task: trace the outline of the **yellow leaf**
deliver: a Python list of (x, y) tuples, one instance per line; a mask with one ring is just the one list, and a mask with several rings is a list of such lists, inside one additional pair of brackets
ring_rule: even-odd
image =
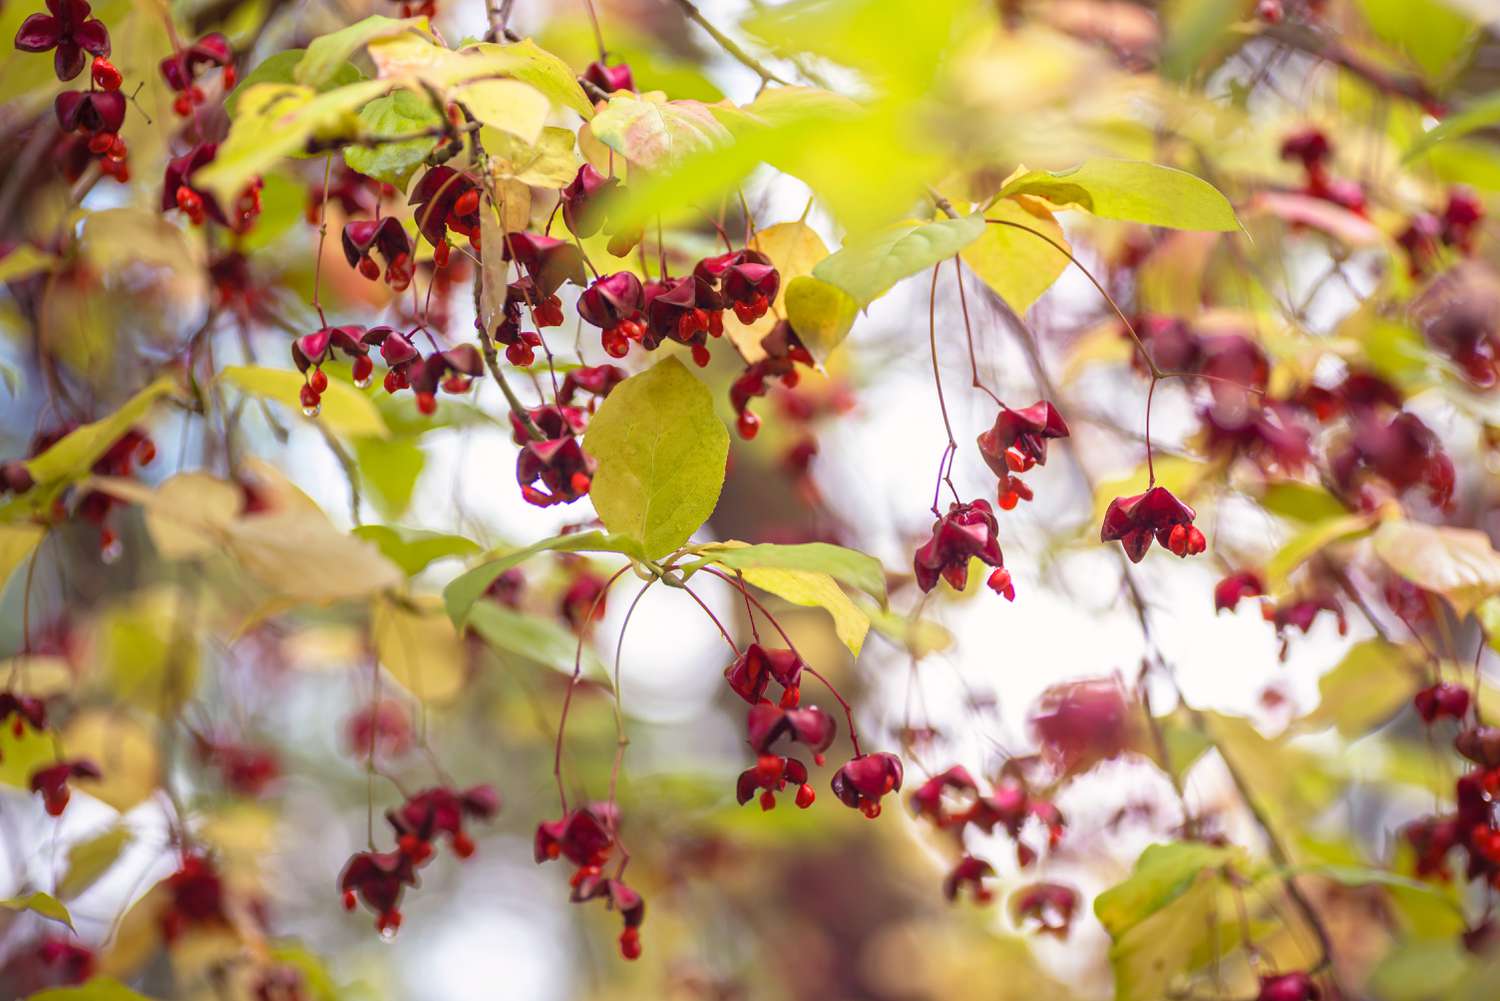
[(113, 443), (145, 416), (156, 402), (175, 388), (172, 377), (164, 376), (140, 391), (112, 414), (98, 421), (78, 427), (35, 458), (26, 463), (28, 471), (39, 484), (85, 474)]
[(535, 88), (516, 80), (494, 79), (477, 81), (454, 89), (451, 93), (451, 99), (464, 105), (478, 121), (516, 137), (528, 144), (535, 144), (540, 137), (550, 110), (550, 101)]
[(160, 784), (160, 761), (156, 741), (148, 729), (129, 715), (101, 709), (91, 709), (80, 712), (69, 721), (62, 734), (62, 741), (68, 757), (90, 760), (99, 767), (103, 777), (99, 780), (75, 779), (71, 781), (78, 789), (123, 812), (146, 800)]
[(223, 544), (243, 504), (243, 495), (237, 486), (200, 471), (174, 475), (154, 489), (132, 479), (99, 477), (89, 481), (90, 487), (144, 508), (147, 528), (161, 556), (168, 560), (202, 558), (222, 551)]
[(372, 544), (335, 528), (321, 513), (289, 511), (248, 517), (237, 523), (227, 543), (228, 551), (250, 575), (279, 596), (294, 602), (324, 603), (370, 595), (403, 583), (406, 576)]
[[(334, 432), (348, 436), (389, 437), (389, 432), (377, 408), (368, 395), (350, 384), (335, 379), (330, 381), (321, 398), (321, 409), (316, 419)], [(275, 400), (301, 413), (300, 392), (305, 382), (304, 376), (294, 370), (230, 365), (221, 371), (220, 378), (246, 392)]]
[(1373, 542), (1375, 552), (1392, 570), (1412, 583), (1446, 597), (1460, 616), (1464, 616), (1486, 598), (1500, 593), (1500, 558), (1486, 534), (1481, 531), (1423, 524), (1401, 520), (1389, 520), (1376, 532)]
[(815, 230), (801, 221), (774, 224), (756, 233), (748, 246), (768, 256), (779, 272), (780, 284), (770, 311), (752, 324), (744, 325), (728, 310), (725, 315), (726, 332), (748, 364), (765, 357), (760, 341), (786, 313), (785, 300), (788, 285), (793, 279), (811, 274), (812, 268), (830, 253)]
[[(1070, 263), (1065, 255), (1034, 233), (1040, 233), (1066, 248), (1068, 244), (1061, 227), (1041, 200), (1023, 196), (998, 199), (986, 212), (987, 219), (1013, 223), (1017, 225), (988, 224), (984, 233), (960, 253), (964, 263), (1018, 314), (1023, 314), (1055, 281)], [(1031, 233), (1018, 228), (1024, 225)]]
[(121, 700), (149, 712), (165, 716), (180, 708), (195, 691), (199, 673), (200, 653), (192, 622), (187, 617), (194, 613), (180, 593), (164, 587), (134, 593), (102, 614), (95, 623), (92, 653), (112, 693)]
[(746, 581), (757, 587), (774, 594), (794, 604), (807, 607), (821, 607), (832, 616), (836, 633), (853, 655), (858, 656), (870, 625), (870, 617), (854, 603), (828, 574), (812, 572), (755, 567), (740, 570)]
[(381, 662), (396, 681), (420, 700), (436, 703), (451, 701), (464, 686), (467, 660), (463, 641), (436, 599), (408, 599), (404, 604), (381, 597), (373, 604), (371, 620), (372, 640)]
[(39, 525), (28, 523), (0, 525), (0, 589), (2, 589), (13, 573), (24, 563), (28, 561), (45, 534), (45, 529)]

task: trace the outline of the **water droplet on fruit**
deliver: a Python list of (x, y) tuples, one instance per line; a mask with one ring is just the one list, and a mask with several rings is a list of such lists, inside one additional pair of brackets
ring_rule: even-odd
[(309, 418), (314, 418), (320, 415), (321, 409), (321, 404), (311, 406), (304, 406), (302, 409), (302, 413)]
[(368, 376), (364, 378), (354, 380), (354, 385), (361, 390), (366, 389), (371, 385), (373, 380), (372, 376)]

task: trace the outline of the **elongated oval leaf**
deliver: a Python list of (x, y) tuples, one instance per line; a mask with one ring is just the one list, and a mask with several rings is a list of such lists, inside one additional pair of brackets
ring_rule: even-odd
[(612, 535), (597, 531), (556, 535), (479, 565), (456, 578), (444, 590), (445, 606), (452, 621), (458, 625), (463, 625), (471, 608), (492, 582), (507, 570), (521, 564), (532, 556), (545, 551), (566, 552), (607, 552), (624, 554), (638, 558), (643, 556), (638, 542), (624, 535)]
[(668, 170), (692, 155), (725, 145), (730, 141), (730, 132), (703, 103), (695, 101), (668, 101), (619, 92), (589, 123), (594, 136), (623, 156), (632, 164), (648, 170)]
[(395, 19), (380, 15), (373, 15), (330, 34), (314, 39), (308, 46), (293, 72), (295, 82), (308, 86), (317, 87), (329, 80), (350, 57), (369, 42), (413, 30), (429, 34), (427, 18)]
[(12, 911), (29, 911), (47, 919), (60, 923), (72, 930), (73, 926), (72, 918), (65, 905), (49, 894), (42, 892), (34, 892), (24, 896), (0, 899), (0, 907)]
[(730, 569), (769, 568), (805, 571), (826, 574), (839, 581), (862, 590), (883, 602), (886, 596), (885, 570), (877, 559), (852, 549), (825, 543), (810, 543), (790, 545), (767, 544), (749, 545), (734, 541), (706, 547), (700, 551), (703, 563), (711, 562)]
[(1005, 184), (1001, 196), (1036, 195), (1060, 206), (1075, 206), (1100, 217), (1179, 229), (1230, 231), (1240, 228), (1233, 208), (1226, 197), (1207, 182), (1185, 171), (1146, 162), (1096, 158), (1069, 170), (1057, 172), (1032, 171)]
[(371, 638), (380, 662), (397, 682), (419, 700), (436, 704), (449, 702), (462, 690), (466, 677), (467, 659), (462, 639), (434, 602), (398, 601), (381, 597), (373, 606), (371, 618)]
[[(386, 437), (389, 433), (373, 401), (364, 393), (350, 384), (333, 378), (322, 395), (320, 412), (316, 419), (336, 433), (352, 436)], [(221, 371), (220, 378), (246, 392), (274, 400), (300, 412), (299, 392), (306, 381), (301, 374), (292, 370), (245, 366), (230, 366)]]
[(145, 416), (157, 401), (173, 391), (175, 384), (170, 377), (162, 377), (139, 392), (112, 414), (98, 421), (78, 427), (38, 456), (27, 462), (28, 472), (39, 484), (86, 474), (111, 445)]
[(813, 277), (842, 289), (862, 308), (867, 307), (902, 279), (918, 273), (960, 253), (983, 235), (986, 225), (982, 215), (975, 215), (923, 223), (907, 222), (848, 243), (840, 250), (821, 261), (812, 271)]
[(601, 519), (609, 530), (635, 538), (648, 558), (661, 556), (684, 544), (713, 512), (723, 484), (728, 450), (728, 433), (716, 415), (709, 389), (672, 356), (618, 385), (602, 403), (585, 433), (584, 448), (599, 464), (589, 495)]

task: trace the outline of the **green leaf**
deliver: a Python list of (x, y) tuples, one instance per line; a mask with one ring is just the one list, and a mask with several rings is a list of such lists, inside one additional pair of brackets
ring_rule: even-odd
[(521, 657), (560, 671), (571, 671), (578, 652), (578, 637), (554, 621), (514, 610), (492, 601), (484, 601), (472, 605), (466, 624), (496, 651)]
[(786, 286), (784, 300), (786, 318), (816, 361), (824, 362), (851, 330), (859, 309), (855, 300), (840, 288), (811, 275), (794, 277)]
[(1457, 999), (1460, 995), (1457, 990), (1473, 964), (1473, 958), (1455, 936), (1431, 940), (1419, 939), (1399, 941), (1383, 956), (1371, 975), (1367, 986), (1383, 1001), (1430, 1001), (1434, 998)]
[(127, 987), (110, 977), (96, 976), (79, 986), (52, 988), (30, 995), (28, 1001), (151, 1001), (153, 1000)]
[(1110, 159), (1095, 159), (1061, 172), (1032, 171), (1007, 183), (1000, 193), (1001, 197), (1027, 194), (1041, 197), (1059, 206), (1075, 206), (1099, 217), (1179, 229), (1233, 231), (1240, 227), (1230, 202), (1209, 183), (1185, 171), (1146, 162)]
[(1392, 570), (1412, 583), (1446, 597), (1460, 617), (1466, 615), (1484, 600), (1500, 592), (1500, 557), (1483, 531), (1422, 524), (1393, 518), (1381, 525), (1373, 539), (1374, 551)]
[[(409, 180), (438, 142), (437, 138), (423, 138), (413, 140), (369, 146), (348, 146), (343, 151), (344, 160), (350, 168), (405, 191)], [(358, 116), (361, 134), (367, 136), (396, 136), (412, 134), (444, 124), (429, 101), (409, 90), (399, 90), (394, 93), (371, 101), (361, 108)]]
[(954, 642), (953, 634), (944, 626), (935, 620), (904, 615), (882, 608), (870, 603), (860, 602), (858, 607), (869, 618), (871, 625), (879, 634), (916, 659), (921, 659), (929, 654), (950, 649)]
[(1319, 680), (1320, 705), (1305, 721), (1313, 726), (1332, 725), (1346, 738), (1358, 737), (1388, 719), (1403, 707), (1418, 686), (1417, 661), (1408, 650), (1376, 638), (1354, 645), (1338, 665)]
[(696, 101), (668, 101), (652, 96), (639, 96), (626, 92), (617, 92), (603, 109), (596, 113), (589, 125), (595, 137), (620, 154), (631, 164), (649, 171), (671, 170), (691, 156), (730, 143), (730, 133), (706, 105)]
[[(260, 83), (275, 83), (288, 84), (295, 83), (294, 72), (306, 52), (300, 48), (286, 50), (272, 54), (238, 80), (236, 87), (225, 99), (225, 110), (232, 120), (236, 113), (240, 97), (250, 88)], [(315, 89), (322, 91), (357, 82), (363, 79), (363, 74), (351, 63), (345, 62), (336, 69), (332, 76)]]
[(171, 377), (163, 376), (140, 391), (112, 414), (102, 419), (75, 429), (41, 454), (26, 463), (27, 471), (39, 484), (86, 475), (97, 460), (124, 434), (143, 419), (158, 400), (172, 392), (176, 384)]
[[(813, 270), (813, 277), (842, 289), (862, 308), (867, 307), (901, 280), (922, 271), (958, 254), (979, 239), (986, 227), (983, 215), (974, 215), (925, 223), (907, 222), (845, 244), (843, 248), (821, 261)], [(788, 309), (792, 292), (788, 289)]]
[[(352, 385), (332, 378), (321, 398), (321, 410), (315, 420), (321, 421), (330, 431), (347, 436), (387, 437), (389, 432), (370, 397)], [(220, 371), (220, 379), (248, 393), (277, 401), (301, 413), (300, 391), (305, 382), (304, 375), (293, 370), (246, 366), (229, 366)]]
[(393, 437), (388, 439), (361, 437), (354, 442), (354, 454), (360, 477), (368, 496), (383, 519), (392, 520), (400, 518), (408, 508), (418, 480), (426, 464), (426, 454), (417, 440), (411, 437)]
[(29, 911), (48, 919), (65, 925), (71, 930), (74, 926), (67, 908), (59, 901), (49, 894), (42, 892), (34, 892), (26, 896), (0, 899), (0, 907), (15, 911)]
[(790, 545), (766, 544), (750, 545), (733, 541), (708, 545), (698, 550), (701, 560), (686, 569), (694, 569), (710, 562), (731, 569), (767, 568), (807, 571), (826, 574), (841, 582), (864, 591), (884, 603), (886, 598), (885, 570), (878, 560), (858, 551), (825, 543), (810, 543)]
[(353, 534), (375, 544), (385, 556), (398, 566), (409, 576), (415, 576), (436, 560), (448, 558), (469, 556), (479, 551), (479, 545), (463, 536), (381, 525), (365, 525), (354, 529)]
[(849, 598), (830, 574), (761, 566), (742, 568), (740, 572), (746, 582), (799, 606), (824, 608), (832, 618), (836, 634), (853, 655), (858, 656), (870, 626), (870, 617)]
[(1034, 233), (1041, 233), (1066, 248), (1068, 243), (1061, 227), (1047, 209), (1033, 199), (1002, 198), (987, 208), (984, 214), (988, 219), (1012, 222), (1035, 232), (1027, 232), (1010, 225), (987, 224), (984, 233), (961, 253), (963, 262), (1020, 316), (1056, 281), (1070, 262), (1065, 255)]
[(599, 463), (589, 494), (605, 527), (638, 540), (647, 558), (662, 556), (684, 544), (714, 511), (723, 484), (728, 451), (728, 433), (716, 415), (709, 387), (690, 373), (676, 357), (670, 357), (619, 384), (600, 405), (585, 434), (584, 448)]
[(1359, 7), (1370, 27), (1378, 38), (1409, 56), (1422, 69), (1424, 77), (1436, 82), (1446, 81), (1462, 69), (1479, 29), (1473, 22), (1455, 9), (1453, 3), (1439, 0), (1358, 0)]
[(1291, 537), (1267, 562), (1265, 576), (1267, 593), (1277, 593), (1282, 589), (1291, 573), (1302, 564), (1329, 546), (1369, 532), (1375, 523), (1370, 515), (1361, 513), (1343, 514), (1342, 515), (1312, 524)]
[(1108, 933), (1116, 939), (1186, 893), (1206, 870), (1215, 870), (1243, 858), (1243, 850), (1231, 846), (1221, 847), (1195, 841), (1149, 845), (1137, 860), (1129, 877), (1121, 883), (1103, 892), (1095, 899), (1094, 912)]
[(1424, 133), (1409, 147), (1404, 156), (1404, 162), (1408, 163), (1424, 155), (1439, 144), (1500, 124), (1500, 93), (1490, 93), (1445, 116), (1442, 121)]
[(314, 39), (309, 45), (293, 71), (293, 81), (306, 86), (317, 87), (329, 82), (350, 57), (370, 42), (414, 30), (430, 36), (427, 18), (394, 19), (380, 15), (373, 15), (333, 33)]
[(67, 856), (67, 867), (57, 886), (57, 891), (60, 896), (71, 899), (84, 892), (109, 870), (127, 846), (133, 842), (134, 835), (130, 828), (121, 823), (110, 827), (100, 834), (74, 843), (70, 846)]
[(1244, 850), (1232, 846), (1218, 847), (1199, 842), (1179, 842), (1148, 846), (1125, 881), (1099, 895), (1095, 902), (1095, 913), (1111, 937), (1110, 961), (1115, 973), (1116, 1001), (1157, 1001), (1171, 995), (1170, 984), (1196, 966), (1195, 957), (1214, 931), (1213, 915), (1221, 882), (1217, 871), (1228, 864), (1237, 868), (1244, 864)]
[(1260, 505), (1267, 511), (1278, 516), (1307, 524), (1322, 522), (1337, 518), (1347, 513), (1347, 508), (1322, 486), (1291, 481), (1271, 483), (1260, 498)]
[(555, 536), (488, 561), (455, 578), (444, 590), (445, 607), (455, 625), (463, 625), (470, 609), (494, 580), (507, 570), (542, 552), (612, 552), (639, 558), (643, 557), (638, 541), (622, 535), (611, 535), (596, 530)]
[(254, 85), (242, 95), (238, 114), (226, 138), (220, 145), (214, 160), (192, 175), (192, 184), (198, 188), (212, 193), (227, 205), (255, 178), (268, 171), (284, 158), (303, 150), (311, 138), (349, 138), (359, 133), (359, 120), (353, 113), (366, 103), (392, 89), (390, 81), (372, 80), (352, 84), (319, 94), (312, 87), (269, 83)]

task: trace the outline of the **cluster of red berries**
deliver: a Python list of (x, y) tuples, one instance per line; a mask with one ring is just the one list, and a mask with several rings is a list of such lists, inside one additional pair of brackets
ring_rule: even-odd
[(373, 380), (374, 362), (369, 353), (375, 347), (388, 368), (384, 380), (384, 388), (390, 395), (409, 388), (413, 390), (418, 410), (427, 416), (435, 412), (437, 391), (461, 395), (469, 390), (473, 379), (483, 373), (483, 361), (477, 348), (466, 344), (446, 350), (434, 350), (424, 357), (412, 341), (417, 330), (403, 333), (385, 325), (368, 328), (349, 325), (337, 327), (323, 327), (294, 341), (292, 347), (292, 361), (307, 378), (300, 395), (304, 413), (313, 417), (319, 412), (322, 396), (328, 386), (328, 377), (321, 367), (338, 353), (351, 359), (353, 383), (360, 388), (368, 387)]
[(228, 928), (230, 923), (226, 909), (225, 890), (223, 879), (212, 859), (201, 853), (184, 850), (178, 869), (164, 880), (168, 902), (159, 915), (159, 925), (163, 938), (169, 943), (174, 942), (186, 931)]
[(476, 846), (463, 827), (466, 818), (488, 820), (499, 811), (499, 798), (489, 785), (479, 785), (460, 792), (446, 787), (436, 787), (411, 795), (399, 809), (388, 810), (386, 816), (396, 835), (396, 849), (387, 852), (367, 851), (354, 854), (345, 865), (338, 883), (346, 910), (352, 911), (360, 901), (376, 915), (375, 927), (382, 933), (394, 934), (401, 924), (400, 901), (406, 887), (419, 885), (418, 870), (435, 856), (434, 841), (446, 834), (455, 855), (461, 859), (471, 858)]
[(1424, 211), (1416, 213), (1397, 237), (1397, 243), (1407, 255), (1409, 272), (1414, 279), (1427, 274), (1438, 260), (1441, 247), (1446, 247), (1465, 257), (1473, 255), (1478, 231), (1484, 216), (1484, 206), (1473, 192), (1464, 188), (1456, 188), (1450, 191), (1441, 215)]
[(223, 34), (215, 32), (204, 36), (186, 48), (162, 60), (159, 67), (162, 77), (177, 95), (173, 104), (174, 114), (184, 118), (192, 115), (195, 108), (205, 103), (207, 95), (197, 81), (204, 71), (221, 68), (220, 85), (226, 95), (235, 86), (236, 74), (232, 61), (233, 53), (227, 38)]
[(561, 819), (539, 823), (534, 836), (534, 858), (538, 864), (564, 858), (576, 867), (570, 881), (572, 902), (581, 903), (601, 898), (608, 908), (620, 914), (624, 924), (619, 940), (621, 955), (628, 960), (638, 959), (642, 952), (639, 929), (644, 919), (645, 904), (643, 898), (617, 875), (613, 879), (604, 875), (603, 869), (618, 846), (617, 835), (619, 820), (618, 808), (612, 803), (593, 803), (565, 812)]
[[(924, 593), (932, 590), (940, 578), (961, 592), (967, 584), (969, 562), (973, 557), (994, 568), (986, 585), (1009, 600), (1014, 600), (1015, 590), (998, 542), (998, 522), (988, 500), (978, 499), (967, 504), (956, 501), (934, 523), (929, 540), (915, 551), (914, 568), (917, 584)], [(1068, 426), (1050, 402), (1042, 401), (1017, 411), (1002, 404), (993, 426), (977, 437), (980, 455), (998, 478), (997, 502), (1003, 510), (1011, 510), (1022, 500), (1031, 500), (1033, 492), (1014, 474), (1045, 464), (1048, 440), (1069, 436)]]
[(1329, 176), (1328, 165), (1335, 151), (1326, 133), (1315, 127), (1308, 127), (1288, 135), (1281, 144), (1280, 155), (1283, 160), (1301, 163), (1305, 173), (1305, 180), (1302, 193), (1331, 203), (1361, 216), (1366, 213), (1366, 199), (1362, 187), (1355, 181)]
[(281, 776), (281, 766), (277, 755), (267, 748), (215, 739), (199, 734), (195, 736), (194, 745), (199, 760), (218, 771), (225, 787), (236, 795), (248, 797), (258, 797)]
[(126, 145), (118, 134), (125, 117), (126, 97), (119, 91), (123, 81), (119, 70), (107, 59), (112, 49), (108, 30), (101, 20), (91, 17), (91, 5), (85, 0), (47, 0), (48, 13), (32, 14), (22, 22), (14, 41), (16, 49), (28, 52), (54, 52), (54, 71), (60, 82), (77, 78), (92, 55), (89, 90), (65, 91), (56, 96), (53, 108), (64, 136), (53, 158), (70, 182), (77, 179), (92, 160), (97, 159), (103, 173), (124, 184), (129, 178)]
[[(1343, 605), (1337, 596), (1337, 583), (1314, 574), (1297, 592), (1277, 600), (1264, 596), (1261, 602), (1262, 617), (1273, 626), (1280, 641), (1279, 658), (1284, 661), (1289, 653), (1289, 632), (1296, 629), (1307, 635), (1319, 614), (1326, 612), (1334, 617), (1340, 636), (1347, 635), (1348, 623)], [(1241, 599), (1265, 594), (1262, 578), (1254, 571), (1243, 571), (1225, 576), (1215, 587), (1215, 611), (1234, 610)]]
[(750, 400), (768, 395), (773, 378), (786, 389), (794, 389), (801, 379), (795, 365), (814, 366), (814, 360), (789, 323), (782, 319), (759, 342), (766, 356), (748, 365), (744, 371), (731, 385), (730, 402), (736, 413), (736, 430), (743, 439), (754, 439), (761, 425), (760, 418), (749, 409)]
[(251, 181), (237, 197), (227, 213), (212, 193), (200, 190), (191, 185), (191, 175), (215, 159), (218, 143), (200, 143), (182, 155), (169, 160), (164, 176), (161, 211), (181, 210), (193, 225), (202, 226), (208, 219), (238, 234), (248, 232), (261, 212), (261, 194), (264, 182), (258, 177)]
[(342, 246), (347, 262), (369, 281), (379, 280), (382, 275), (381, 269), (372, 256), (372, 251), (378, 252), (385, 262), (384, 281), (397, 293), (409, 287), (415, 272), (410, 238), (400, 220), (392, 215), (381, 218), (348, 222), (343, 228), (341, 238)]
[[(996, 876), (992, 864), (969, 853), (965, 835), (970, 829), (987, 838), (1000, 828), (1014, 841), (1018, 864), (1025, 869), (1037, 860), (1039, 853), (1022, 838), (1030, 825), (1037, 824), (1044, 830), (1047, 848), (1056, 847), (1064, 832), (1063, 816), (1049, 800), (1033, 794), (1017, 761), (1007, 761), (996, 784), (986, 793), (966, 768), (957, 764), (925, 781), (911, 796), (911, 805), (916, 815), (930, 822), (939, 830), (953, 836), (961, 856), (944, 880), (943, 895), (951, 902), (966, 888), (977, 903), (989, 903), (994, 894), (984, 882)], [(1070, 916), (1073, 903), (1066, 908)]]

